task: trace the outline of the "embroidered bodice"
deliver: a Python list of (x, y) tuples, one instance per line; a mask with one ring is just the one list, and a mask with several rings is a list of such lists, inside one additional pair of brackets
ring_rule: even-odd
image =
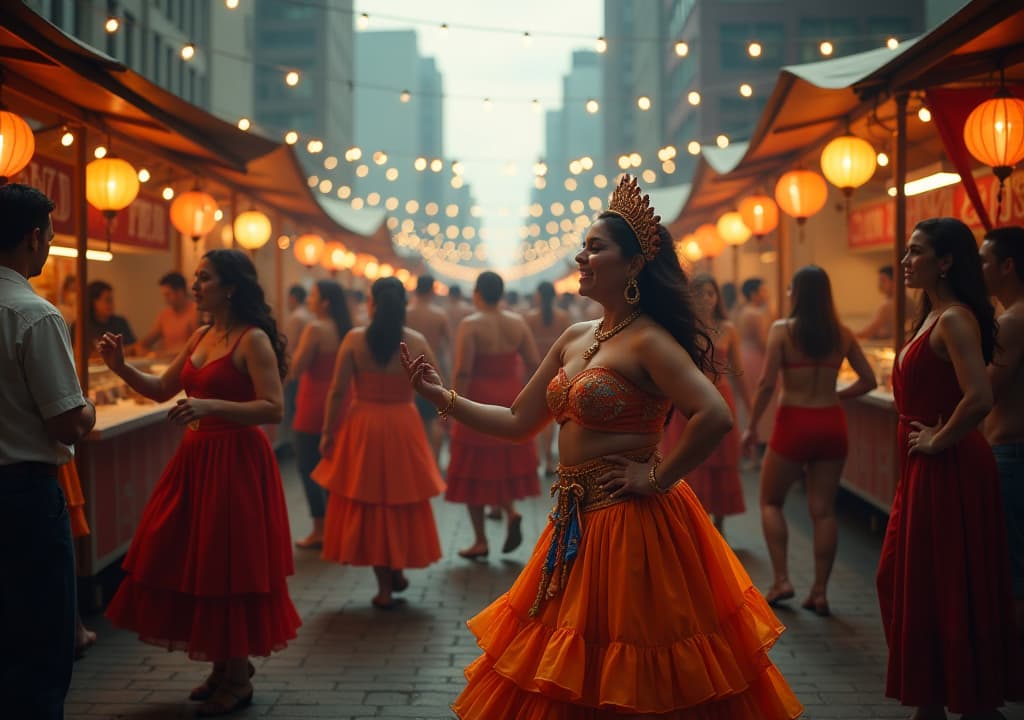
[(602, 367), (592, 367), (583, 370), (569, 379), (562, 368), (547, 386), (546, 398), (549, 408), (560, 425), (570, 420), (585, 428), (599, 431), (644, 434), (661, 432), (672, 404), (668, 399), (647, 393), (626, 377), (614, 370)]

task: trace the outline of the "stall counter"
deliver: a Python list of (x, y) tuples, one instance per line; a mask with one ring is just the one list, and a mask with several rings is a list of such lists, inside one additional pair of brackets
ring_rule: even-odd
[(892, 393), (887, 390), (878, 388), (863, 396), (842, 401), (846, 415), (849, 439), (849, 452), (840, 485), (886, 514), (890, 511), (899, 475), (897, 449), (897, 414)]

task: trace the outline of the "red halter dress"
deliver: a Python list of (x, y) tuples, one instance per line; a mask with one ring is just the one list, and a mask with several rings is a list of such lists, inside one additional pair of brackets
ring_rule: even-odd
[[(190, 425), (179, 447), (152, 492), (122, 567), (127, 574), (106, 612), (112, 624), (134, 631), (145, 642), (174, 650), (185, 650), (192, 659), (217, 661), (248, 656), (264, 656), (285, 647), (301, 623), (287, 591), (287, 577), (294, 572), (287, 512), (277, 462), (266, 436), (258, 427), (238, 424), (212, 415)], [(226, 355), (195, 368), (189, 354), (180, 376), (188, 396), (242, 402), (256, 399), (251, 379), (236, 367), (232, 357), (243, 332)]]
[[(610, 498), (598, 483), (612, 464), (600, 457), (578, 465), (560, 466), (553, 490), (558, 501), (531, 557), (513, 587), (468, 623), (484, 653), (466, 669), (467, 686), (452, 707), (463, 720), (616, 720), (641, 717), (662, 720), (784, 720), (798, 717), (803, 709), (766, 653), (783, 629), (689, 487), (680, 482), (666, 495)], [(663, 426), (670, 403), (664, 398), (650, 395), (615, 370), (593, 366), (569, 379), (561, 369), (548, 386), (547, 402), (558, 423), (572, 422), (603, 432), (657, 434)], [(644, 462), (657, 451), (653, 446), (622, 454)]]

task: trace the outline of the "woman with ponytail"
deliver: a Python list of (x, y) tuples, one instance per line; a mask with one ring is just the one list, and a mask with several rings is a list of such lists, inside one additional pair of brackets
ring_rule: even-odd
[(315, 319), (303, 328), (289, 373), (289, 379), (298, 379), (295, 412), (292, 423), (294, 449), (313, 524), (312, 533), (294, 544), (301, 549), (320, 549), (322, 545), (326, 495), (324, 489), (311, 478), (310, 474), (320, 461), (319, 448), (327, 395), (333, 375), (335, 360), (340, 343), (352, 325), (343, 288), (333, 280), (319, 280), (307, 295), (307, 304)]
[[(568, 313), (564, 310), (555, 306), (556, 292), (552, 283), (545, 281), (539, 284), (536, 293), (536, 306), (530, 309), (525, 316), (528, 325), (536, 342), (539, 355), (544, 356), (561, 335), (572, 323)], [(557, 426), (552, 422), (538, 434), (538, 444), (546, 475), (554, 475), (556, 463), (553, 452), (553, 443)]]
[[(442, 557), (430, 499), (445, 490), (403, 369), (399, 353), (400, 343), (405, 343), (433, 361), (433, 352), (421, 334), (405, 327), (406, 293), (400, 281), (391, 277), (377, 280), (372, 287), (368, 308), (371, 320), (368, 326), (355, 328), (345, 335), (338, 352), (327, 397), (320, 444), (322, 459), (311, 477), (330, 492), (324, 523), (322, 558), (344, 564), (373, 567), (379, 589), (372, 601), (373, 606), (386, 611), (397, 606), (393, 594), (409, 587), (403, 569), (425, 567)], [(353, 397), (350, 409), (342, 411), (351, 384)]]

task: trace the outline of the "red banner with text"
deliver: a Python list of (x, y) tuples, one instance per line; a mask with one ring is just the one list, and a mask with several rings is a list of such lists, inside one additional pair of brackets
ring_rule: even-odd
[[(958, 184), (907, 198), (907, 224), (908, 230), (921, 220), (933, 217), (950, 216), (961, 220), (980, 236), (984, 229), (979, 217), (962, 185)], [(889, 248), (894, 246), (895, 199), (866, 204), (851, 210), (848, 220), (848, 245), (850, 249)], [(1012, 225), (1024, 225), (1024, 173), (1015, 173), (1005, 182), (1001, 208), (998, 201), (999, 181), (990, 173), (975, 178), (981, 198), (996, 227)]]
[[(111, 224), (110, 233), (111, 242), (118, 245), (154, 250), (169, 250), (174, 231), (170, 221), (168, 203), (161, 198), (140, 192), (134, 202), (115, 216)], [(71, 164), (36, 154), (28, 166), (11, 181), (37, 187), (54, 202), (55, 207), (51, 215), (55, 234), (75, 236), (73, 197), (74, 168)], [(101, 212), (89, 205), (87, 218), (88, 236), (91, 240), (105, 241), (107, 234), (107, 220)]]

